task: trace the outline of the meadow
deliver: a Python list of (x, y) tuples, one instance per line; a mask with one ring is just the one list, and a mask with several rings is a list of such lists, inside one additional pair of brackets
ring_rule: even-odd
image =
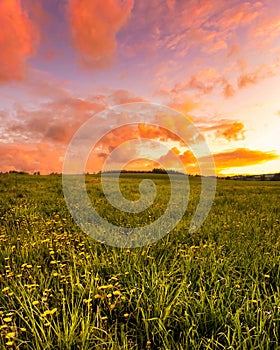
[[(169, 350), (204, 349), (280, 349), (280, 182), (218, 180), (215, 202), (203, 226), (195, 233), (189, 233), (188, 227), (199, 199), (200, 189), (200, 180), (198, 176), (190, 179), (190, 199), (188, 209), (183, 218), (174, 230), (156, 243), (133, 249), (111, 247), (88, 236), (76, 225), (65, 204), (60, 175), (41, 176), (1, 174), (0, 182), (0, 349), (94, 349), (98, 350), (155, 349)], [(168, 201), (169, 183), (166, 175), (149, 175), (157, 185), (158, 194), (153, 205), (143, 213), (126, 215), (109, 206), (102, 192), (99, 175), (88, 175), (87, 187), (90, 198), (102, 216), (113, 223), (127, 227), (144, 225), (162, 215)], [(146, 175), (134, 175), (124, 174), (121, 179), (121, 188), (125, 197), (134, 200), (138, 198), (138, 183)]]

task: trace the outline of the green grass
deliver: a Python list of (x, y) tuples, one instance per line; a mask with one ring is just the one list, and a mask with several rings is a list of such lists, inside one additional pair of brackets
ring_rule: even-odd
[[(188, 227), (199, 199), (200, 185), (199, 178), (192, 178), (190, 203), (185, 216), (173, 231), (155, 244), (135, 249), (116, 248), (97, 242), (83, 233), (73, 221), (64, 202), (60, 176), (32, 176), (11, 174), (0, 176), (0, 337), (0, 349), (95, 349), (100, 350), (141, 349), (280, 349), (280, 234), (279, 182), (245, 182), (219, 180), (214, 204), (203, 226), (194, 234), (188, 233)], [(100, 179), (96, 176), (87, 176), (87, 188), (92, 202), (99, 206), (98, 212), (113, 223), (127, 227), (147, 224), (163, 213), (168, 201), (169, 183), (165, 175), (150, 175), (157, 185), (158, 193), (154, 205), (141, 214), (124, 215), (107, 204), (101, 190)], [(139, 198), (138, 184), (144, 175), (124, 175), (121, 180), (121, 188), (126, 198), (134, 200)]]

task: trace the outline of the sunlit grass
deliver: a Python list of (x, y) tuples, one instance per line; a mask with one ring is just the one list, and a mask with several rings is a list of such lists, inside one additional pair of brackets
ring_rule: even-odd
[[(97, 242), (85, 235), (73, 221), (65, 205), (59, 176), (0, 175), (1, 198), (0, 203), (0, 348), (39, 349), (202, 349), (279, 349), (280, 337), (280, 267), (279, 202), (280, 184), (276, 182), (248, 182), (218, 181), (217, 195), (211, 211), (203, 227), (195, 234), (188, 233), (188, 227), (199, 198), (200, 183), (198, 178), (191, 179), (191, 197), (187, 212), (183, 219), (171, 233), (153, 245), (135, 249), (118, 249)], [(146, 224), (162, 213), (168, 201), (169, 184), (165, 176), (154, 176), (159, 191), (154, 205), (142, 215), (119, 215), (108, 206), (102, 197), (100, 181), (97, 176), (89, 176), (86, 181), (92, 203), (103, 203), (99, 211), (113, 222), (125, 225)], [(121, 188), (128, 199), (137, 199), (139, 178), (126, 175), (121, 181)]]

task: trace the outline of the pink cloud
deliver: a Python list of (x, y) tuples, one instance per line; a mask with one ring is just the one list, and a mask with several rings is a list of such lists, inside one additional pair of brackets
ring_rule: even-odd
[(125, 24), (129, 17), (134, 5), (134, 0), (127, 0), (120, 2), (113, 0), (109, 0), (105, 1), (101, 0), (90, 1), (84, 0), (69, 0), (69, 7), (70, 19), (72, 30), (73, 41), (81, 56), (80, 60), (85, 67), (107, 67), (111, 62), (117, 47), (117, 41), (116, 36), (119, 31)]
[(12, 81), (20, 81), (24, 79), (25, 74), (26, 62), (28, 58), (35, 54), (39, 39), (39, 33), (34, 24), (32, 23), (27, 14), (22, 8), (20, 0), (2, 0), (0, 3), (0, 77), (0, 83), (4, 83)]

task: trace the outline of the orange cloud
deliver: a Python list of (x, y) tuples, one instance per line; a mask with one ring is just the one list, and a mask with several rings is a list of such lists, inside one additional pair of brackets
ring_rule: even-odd
[(105, 67), (110, 64), (117, 45), (116, 35), (126, 22), (134, 5), (134, 0), (125, 0), (121, 2), (113, 0), (96, 0), (92, 1), (82, 0), (69, 0), (69, 6), (73, 40), (76, 47), (80, 52), (82, 64), (88, 67)]
[(216, 165), (217, 169), (221, 171), (221, 170), (230, 168), (239, 167), (249, 166), (264, 163), (273, 160), (278, 159), (279, 155), (274, 152), (267, 152), (256, 150), (252, 150), (245, 148), (239, 148), (234, 150), (220, 153), (214, 154), (214, 158)]
[(255, 70), (249, 73), (245, 73), (241, 74), (238, 80), (238, 87), (240, 88), (244, 88), (248, 86), (248, 85), (255, 84), (262, 80), (272, 77), (276, 74), (277, 65), (273, 64), (260, 64)]
[(1, 61), (0, 70), (0, 83), (4, 83), (12, 81), (18, 81), (23, 80), (26, 66), (26, 60), (34, 54), (39, 40), (39, 33), (34, 25), (28, 17), (27, 13), (23, 11), (20, 0), (2, 0), (0, 3), (0, 63)]
[(226, 120), (220, 120), (220, 121), (215, 124), (216, 125), (208, 126), (202, 126), (201, 129), (205, 131), (216, 131), (216, 137), (223, 137), (229, 141), (233, 140), (237, 141), (238, 140), (243, 140), (244, 138), (244, 124), (240, 122), (236, 121)]
[(230, 83), (226, 82), (225, 83), (223, 91), (224, 97), (229, 98), (235, 95), (235, 90), (234, 88)]
[[(180, 171), (184, 171), (190, 174), (195, 174), (200, 172), (198, 166), (198, 162), (192, 152), (188, 150), (182, 154), (181, 155), (179, 150), (175, 147), (174, 147), (164, 155), (159, 158), (159, 163), (165, 164), (165, 168), (170, 169), (178, 170)], [(185, 169), (181, 169), (180, 161), (183, 165)], [(174, 155), (175, 153), (176, 157), (174, 159)]]
[(63, 156), (65, 151), (65, 147), (58, 147), (48, 143), (32, 143), (27, 144), (19, 143), (4, 143), (0, 142), (0, 167), (1, 171), (5, 172), (11, 170), (24, 171), (32, 173), (35, 171), (39, 171), (43, 174), (47, 174), (51, 172), (61, 172)]

